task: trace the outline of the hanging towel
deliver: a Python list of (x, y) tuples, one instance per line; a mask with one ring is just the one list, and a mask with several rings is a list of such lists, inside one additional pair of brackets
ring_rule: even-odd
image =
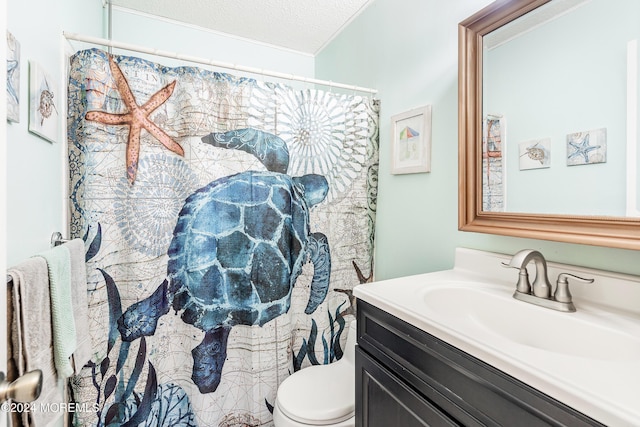
[(81, 369), (90, 359), (92, 355), (91, 339), (89, 331), (87, 287), (87, 281), (85, 257), (85, 248), (83, 239), (74, 239), (64, 245), (69, 249), (70, 259), (71, 292), (76, 334), (76, 340), (77, 346), (73, 353), (73, 362), (74, 374), (79, 374)]
[(59, 379), (64, 379), (72, 375), (74, 371), (71, 359), (77, 346), (75, 320), (73, 310), (71, 283), (71, 272), (70, 253), (67, 245), (61, 245), (37, 255), (45, 259), (48, 268), (51, 305), (51, 321), (53, 329), (54, 361)]
[[(12, 280), (10, 305), (11, 319), (11, 350), (8, 356), (12, 358), (12, 365), (17, 368), (16, 377), (8, 379), (13, 380), (27, 372), (36, 369), (43, 370), (43, 382), (41, 396), (34, 402), (38, 405), (55, 404), (59, 405), (65, 402), (63, 385), (57, 379), (53, 355), (53, 339), (51, 319), (49, 281), (47, 264), (43, 258), (35, 257), (9, 269), (8, 273)], [(14, 418), (14, 426), (30, 426), (34, 427), (45, 426), (62, 417), (64, 413), (46, 412), (33, 412), (16, 414), (18, 419)]]

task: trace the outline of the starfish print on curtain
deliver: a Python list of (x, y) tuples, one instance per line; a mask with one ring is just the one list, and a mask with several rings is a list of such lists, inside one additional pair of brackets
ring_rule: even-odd
[(176, 83), (174, 81), (158, 91), (142, 106), (138, 105), (126, 79), (119, 67), (109, 54), (109, 65), (118, 90), (127, 109), (126, 113), (118, 114), (95, 111), (88, 111), (84, 117), (88, 120), (110, 125), (129, 125), (129, 131), (126, 154), (127, 176), (129, 182), (132, 186), (136, 178), (140, 148), (140, 135), (142, 128), (146, 130), (170, 150), (180, 156), (184, 156), (184, 149), (153, 122), (149, 119), (149, 115), (166, 101), (173, 93)]

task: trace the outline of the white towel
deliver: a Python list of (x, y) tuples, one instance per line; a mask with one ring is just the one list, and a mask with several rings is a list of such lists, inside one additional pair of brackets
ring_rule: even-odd
[(74, 371), (71, 358), (77, 346), (75, 323), (72, 300), (70, 253), (66, 244), (38, 254), (46, 260), (49, 274), (48, 278), (51, 304), (51, 322), (53, 330), (54, 360), (57, 372), (59, 378), (64, 379), (72, 375)]
[[(64, 389), (57, 379), (53, 356), (53, 338), (51, 320), (48, 268), (44, 259), (36, 256), (8, 270), (8, 274), (12, 277), (12, 313), (11, 326), (12, 350), (9, 356), (13, 358), (13, 363), (17, 368), (18, 376), (35, 369), (41, 369), (43, 373), (43, 383), (41, 396), (34, 402), (38, 404), (60, 404), (65, 402)], [(63, 416), (63, 413), (41, 412), (21, 413), (22, 425), (35, 427), (46, 426), (51, 422)]]

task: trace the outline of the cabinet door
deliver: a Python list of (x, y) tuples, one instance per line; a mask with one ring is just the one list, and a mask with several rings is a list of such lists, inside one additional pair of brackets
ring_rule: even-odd
[[(410, 396), (418, 396), (461, 425), (472, 427), (489, 426), (522, 427), (604, 427), (603, 425), (468, 354), (409, 324), (363, 301), (358, 301), (358, 348), (394, 379), (401, 378), (402, 384)], [(365, 364), (366, 374), (375, 379), (379, 377), (369, 363)], [(387, 383), (378, 378), (379, 387), (391, 390)], [(406, 402), (395, 394), (395, 390), (386, 393), (402, 402)], [(370, 411), (384, 411), (377, 408), (365, 408), (364, 417)], [(384, 426), (392, 427), (405, 425), (400, 423)], [(366, 375), (359, 371), (363, 368), (357, 368), (358, 375)], [(438, 425), (438, 424), (412, 424), (406, 425)], [(375, 418), (384, 416), (375, 412)], [(425, 419), (420, 412), (418, 419)], [(377, 418), (369, 421), (377, 423)], [(365, 391), (364, 387), (359, 381), (359, 385)]]
[(446, 426), (460, 426), (444, 413), (402, 382), (394, 375), (356, 346), (356, 427), (396, 427), (431, 426), (435, 427)]

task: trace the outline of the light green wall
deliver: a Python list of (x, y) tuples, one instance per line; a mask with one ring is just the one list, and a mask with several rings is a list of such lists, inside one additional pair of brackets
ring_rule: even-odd
[[(453, 264), (454, 248), (459, 246), (512, 254), (523, 248), (540, 249), (549, 260), (640, 275), (640, 253), (636, 251), (604, 248), (457, 231), (458, 154), (457, 115), (457, 24), (487, 4), (491, 0), (376, 0), (316, 57), (316, 77), (377, 88), (381, 104), (379, 193), (376, 232), (376, 280), (450, 268)], [(390, 175), (390, 116), (424, 104), (432, 104), (432, 172), (424, 174)]]
[[(62, 62), (63, 30), (97, 36), (103, 36), (102, 4), (100, 0), (66, 0), (62, 3), (43, 0), (10, 0), (6, 2), (7, 28), (20, 43), (21, 51), (20, 82), (20, 123), (7, 123), (7, 189), (6, 193), (7, 209), (7, 265), (11, 266), (34, 254), (48, 249), (52, 231), (64, 232), (67, 228), (63, 213), (65, 208), (64, 191), (65, 186), (62, 157), (66, 151), (62, 129), (57, 143), (51, 143), (33, 134), (28, 131), (28, 62), (35, 59), (49, 74), (60, 91), (53, 96), (57, 101), (57, 111), (63, 114), (67, 94), (63, 90), (63, 73)], [(63, 117), (59, 116), (61, 123), (66, 123)]]

